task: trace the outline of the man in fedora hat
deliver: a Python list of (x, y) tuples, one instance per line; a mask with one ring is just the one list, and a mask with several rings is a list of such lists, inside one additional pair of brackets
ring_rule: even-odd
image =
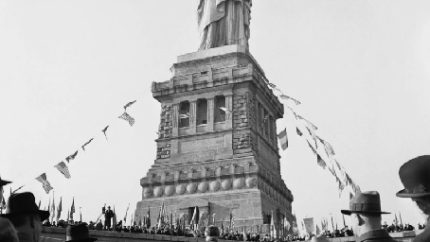
[(69, 225), (66, 229), (66, 238), (65, 242), (92, 242), (97, 240), (97, 238), (93, 238), (89, 236), (89, 230), (86, 224), (84, 223), (79, 223), (81, 224), (73, 225)]
[(374, 191), (369, 191), (367, 192), (359, 193), (354, 196), (350, 201), (350, 210), (341, 210), (341, 214), (350, 215), (353, 222), (353, 231), (357, 237), (356, 242), (374, 241), (373, 242), (379, 241), (390, 242), (395, 241), (389, 235), (387, 231), (381, 229), (381, 214), (390, 214), (381, 210), (380, 196), (378, 192)]
[(42, 221), (49, 217), (49, 212), (45, 211), (39, 210), (35, 202), (35, 198), (33, 194), (29, 192), (23, 193), (17, 193), (10, 196), (8, 201), (7, 206), (6, 214), (1, 215), (1, 216), (9, 219), (15, 227), (17, 231), (20, 242), (38, 242), (41, 233), (42, 227)]
[[(416, 203), (419, 208), (429, 219), (430, 215), (430, 155), (423, 155), (425, 156), (420, 156), (408, 161), (400, 167), (399, 172), (400, 179), (405, 188), (395, 194), (401, 198), (410, 198)], [(426, 241), (430, 241), (430, 225), (428, 221), (427, 223), (426, 229), (414, 239), (414, 242)]]

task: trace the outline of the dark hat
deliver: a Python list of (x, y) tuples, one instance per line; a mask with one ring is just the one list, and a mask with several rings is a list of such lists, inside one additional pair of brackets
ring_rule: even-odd
[(3, 186), (7, 184), (11, 183), (11, 181), (3, 180), (2, 180), (0, 176), (0, 186)]
[(49, 217), (49, 212), (47, 211), (39, 210), (35, 202), (35, 198), (33, 194), (29, 192), (24, 192), (26, 193), (16, 193), (11, 195), (8, 200), (7, 206), (6, 213), (0, 216), (2, 216), (8, 218), (21, 214), (39, 214), (41, 219), (41, 221), (43, 221)]
[(423, 155), (415, 158), (407, 162), (400, 167), (399, 172), (400, 179), (403, 184), (405, 188), (395, 194), (399, 197), (406, 198), (410, 198), (421, 197), (430, 195), (430, 155)]
[(220, 235), (220, 231), (219, 231), (218, 227), (214, 226), (215, 225), (211, 225), (207, 227), (206, 227), (205, 231), (205, 235), (207, 236), (214, 237), (218, 237)]
[(65, 242), (90, 242), (95, 241), (98, 239), (89, 237), (89, 231), (87, 225), (83, 223), (81, 223), (76, 225), (71, 225), (67, 226), (66, 231), (66, 238)]
[(341, 210), (341, 213), (346, 215), (350, 215), (352, 213), (373, 214), (390, 214), (387, 212), (382, 212), (381, 209), (380, 196), (378, 192), (376, 191), (367, 191), (369, 192), (364, 192), (356, 194), (350, 201), (350, 210)]

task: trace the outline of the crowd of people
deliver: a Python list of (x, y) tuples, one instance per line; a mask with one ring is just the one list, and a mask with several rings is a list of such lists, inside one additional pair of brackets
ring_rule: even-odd
[[(414, 230), (413, 226), (408, 224), (402, 225), (382, 225), (382, 215), (389, 213), (382, 210), (379, 193), (375, 191), (360, 192), (351, 198), (349, 209), (339, 211), (345, 215), (351, 217), (352, 227), (337, 231), (330, 232), (326, 231), (316, 236), (306, 238), (286, 236), (281, 240), (272, 238), (277, 236), (262, 235), (255, 233), (251, 233), (232, 231), (224, 231), (213, 225), (206, 227), (204, 231), (189, 229), (178, 226), (162, 225), (154, 226), (150, 228), (136, 225), (123, 227), (122, 222), (110, 224), (110, 219), (102, 225), (101, 221), (86, 223), (66, 221), (60, 221), (56, 224), (45, 223), (46, 226), (57, 226), (66, 228), (65, 237), (67, 242), (77, 242), (94, 241), (98, 239), (90, 236), (89, 230), (114, 230), (119, 232), (144, 233), (181, 236), (206, 237), (206, 241), (214, 242), (220, 239), (242, 241), (293, 241), (310, 239), (314, 242), (326, 242), (329, 237), (355, 236), (357, 242), (373, 241), (385, 241), (390, 242), (395, 241), (388, 232), (397, 232)], [(11, 194), (8, 200), (6, 213), (0, 215), (0, 242), (38, 242), (42, 232), (42, 222), (48, 219), (50, 212), (41, 210), (36, 206), (34, 194), (28, 192)], [(399, 175), (404, 188), (395, 195), (401, 198), (410, 198), (426, 216), (430, 216), (430, 154), (412, 159), (400, 167)], [(424, 225), (418, 225), (418, 229), (424, 230), (414, 238), (413, 242), (430, 242), (430, 229)], [(3, 187), (11, 182), (0, 179), (0, 202), (3, 198)], [(106, 219), (114, 215), (108, 206), (108, 210), (102, 209)]]

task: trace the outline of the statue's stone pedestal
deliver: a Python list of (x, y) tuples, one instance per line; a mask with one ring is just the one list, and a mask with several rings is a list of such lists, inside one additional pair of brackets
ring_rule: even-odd
[[(269, 88), (263, 71), (254, 59), (245, 49), (238, 46), (226, 46), (180, 56), (171, 69), (173, 76), (169, 81), (151, 84), (153, 95), (162, 105), (159, 130), (159, 136), (157, 140), (157, 158), (145, 177), (141, 179), (142, 199), (137, 205), (135, 221), (139, 222), (150, 211), (152, 225), (156, 223), (161, 204), (165, 203), (167, 219), (179, 217), (186, 224), (190, 222), (194, 207), (199, 207), (200, 226), (211, 224), (229, 226), (231, 213), (235, 228), (263, 232), (271, 220), (272, 213), (277, 228), (281, 228), (285, 217), (292, 222), (291, 207), (293, 197), (281, 177), (276, 133), (276, 119), (283, 117), (283, 106)], [(224, 111), (222, 118), (217, 117), (219, 108)]]

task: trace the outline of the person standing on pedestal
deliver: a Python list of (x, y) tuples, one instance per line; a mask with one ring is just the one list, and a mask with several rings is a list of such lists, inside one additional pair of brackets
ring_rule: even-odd
[(111, 209), (109, 205), (108, 208), (104, 213), (105, 217), (105, 227), (108, 231), (110, 229), (112, 225), (111, 221), (114, 215), (113, 211)]
[(200, 0), (199, 3), (197, 12), (198, 18), (198, 27), (200, 35), (200, 43), (199, 50), (203, 50), (220, 46), (237, 44), (243, 46), (248, 50), (248, 40), (250, 36), (249, 26), (250, 24), (250, 15), (252, 3), (252, 0)]

